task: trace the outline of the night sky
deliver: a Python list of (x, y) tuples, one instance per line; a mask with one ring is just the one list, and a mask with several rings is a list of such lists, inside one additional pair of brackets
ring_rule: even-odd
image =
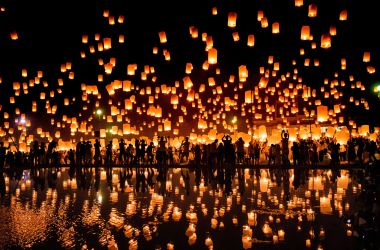
[[(89, 103), (81, 102), (81, 84), (96, 85), (102, 96), (100, 102), (106, 113), (110, 113), (107, 104), (111, 98), (115, 106), (119, 100), (124, 107), (124, 100), (133, 94), (137, 96), (133, 111), (126, 116), (132, 125), (141, 125), (143, 121), (151, 122), (145, 116), (134, 113), (137, 106), (148, 105), (146, 96), (141, 97), (137, 90), (127, 93), (118, 91), (110, 98), (105, 86), (115, 80), (129, 80), (141, 89), (150, 86), (154, 88), (163, 84), (174, 87), (176, 80), (182, 85), (183, 77), (190, 76), (196, 93), (201, 83), (207, 83), (208, 77), (214, 77), (218, 85), (222, 86), (233, 73), (236, 79), (234, 83), (223, 89), (222, 99), (226, 96), (233, 98), (234, 93), (238, 93), (238, 109), (226, 112), (228, 117), (241, 114), (241, 104), (244, 100), (244, 91), (258, 85), (260, 78), (259, 68), (264, 65), (265, 69), (274, 66), (268, 64), (268, 56), (274, 56), (274, 61), (280, 63), (277, 79), (296, 68), (303, 84), (317, 90), (317, 98), (330, 108), (335, 104), (347, 104), (343, 116), (352, 118), (359, 124), (379, 125), (380, 120), (375, 111), (380, 105), (379, 99), (372, 93), (372, 86), (380, 80), (379, 69), (380, 42), (377, 36), (377, 15), (374, 1), (303, 1), (303, 6), (295, 8), (294, 1), (171, 1), (82, 1), (41, 1), (10, 0), (1, 2), (0, 23), (0, 75), (2, 79), (0, 94), (2, 108), (0, 115), (6, 112), (12, 115), (17, 107), (37, 125), (49, 123), (52, 117), (58, 122), (64, 114), (71, 117), (77, 116), (79, 121), (91, 119), (95, 108), (96, 97), (88, 96)], [(170, 96), (156, 100), (164, 109), (162, 118), (173, 119), (172, 128), (176, 128), (177, 116), (183, 115), (189, 129), (199, 117), (193, 117), (199, 111), (186, 102), (187, 91), (179, 87), (176, 94), (183, 93), (178, 109), (171, 109)], [(45, 88), (42, 83), (15, 97), (16, 104), (9, 104), (8, 98), (14, 95), (13, 82), (24, 83), (34, 78), (39, 70), (43, 71), (43, 80), (49, 83)], [(337, 89), (345, 94), (338, 102), (332, 98), (324, 98), (319, 91), (325, 79), (345, 81), (346, 87)], [(205, 44), (200, 38), (204, 32), (213, 37), (213, 48), (218, 49), (218, 65), (209, 65), (209, 71), (202, 70), (202, 65), (207, 59)], [(98, 46), (93, 36), (98, 33), (101, 38), (112, 37), (112, 49), (91, 54), (88, 45)], [(321, 35), (329, 32), (331, 24), (336, 27), (337, 35), (331, 37), (331, 48), (323, 50), (320, 46)], [(242, 89), (234, 90), (238, 85), (238, 69), (239, 65), (246, 65), (250, 73)], [(139, 79), (145, 65), (154, 66), (157, 79), (153, 84), (150, 75), (146, 81)], [(45, 101), (39, 100), (40, 92), (45, 92), (50, 104), (58, 106), (56, 114), (45, 114)], [(111, 75), (104, 74), (104, 68), (97, 63), (100, 57), (106, 64), (112, 57), (117, 59)], [(300, 37), (302, 25), (309, 25), (314, 41), (302, 41)], [(349, 96), (368, 101), (370, 109), (366, 111), (362, 105), (356, 106), (348, 103)], [(207, 111), (215, 108), (206, 103), (208, 98), (215, 98), (210, 87), (200, 97)], [(60, 71), (61, 65), (71, 61), (75, 79), (69, 79), (67, 74)], [(227, 26), (227, 17), (230, 12), (237, 12), (237, 25), (234, 29)], [(257, 18), (258, 10), (263, 10), (269, 24), (268, 28), (262, 28)], [(349, 75), (354, 76), (353, 84), (360, 80), (366, 90), (350, 89)], [(317, 18), (308, 17), (309, 4), (318, 4)], [(135, 77), (127, 75), (127, 64), (138, 64)], [(189, 26), (198, 27), (199, 37), (193, 40), (189, 33)], [(255, 47), (247, 47), (247, 37), (250, 33), (255, 35)], [(115, 25), (109, 25), (109, 19), (103, 16), (104, 10), (109, 10), (109, 15), (115, 17)], [(280, 22), (280, 34), (272, 34), (272, 22)], [(159, 31), (166, 31), (168, 43), (160, 44)], [(348, 10), (348, 21), (338, 21), (341, 10)], [(270, 103), (279, 98), (260, 90), (260, 96), (264, 99), (267, 94)], [(371, 51), (371, 61), (363, 64), (363, 54)], [(190, 75), (185, 73), (186, 63), (192, 63), (194, 69)], [(32, 100), (38, 100), (38, 112), (31, 112)], [(165, 49), (170, 52), (171, 60), (167, 62), (161, 52)], [(341, 57), (346, 59), (347, 69), (341, 70)], [(181, 104), (187, 105), (187, 116), (180, 112)], [(367, 73), (367, 66), (376, 67), (376, 72), (372, 74)], [(232, 32), (238, 32), (240, 40), (234, 43)], [(88, 35), (88, 44), (82, 44), (82, 34)], [(117, 42), (119, 34), (126, 36), (123, 44)], [(63, 98), (70, 98), (70, 106), (63, 106)], [(304, 58), (310, 58), (310, 66), (304, 67)], [(319, 67), (312, 67), (314, 58), (320, 61)], [(27, 69), (29, 75), (23, 78), (21, 74), (23, 68)], [(11, 34), (16, 30), (18, 40), (11, 40)], [(212, 15), (212, 7), (217, 7), (218, 15)], [(58, 86), (57, 82), (60, 78), (64, 80), (64, 86)], [(158, 48), (158, 56), (152, 53), (153, 46)], [(124, 16), (124, 23), (118, 23), (118, 16)], [(103, 74), (103, 82), (98, 82), (98, 74)], [(238, 129), (246, 129), (245, 123), (241, 122)], [(81, 58), (80, 51), (86, 52), (86, 58)], [(276, 79), (272, 79), (268, 86), (275, 85)], [(54, 97), (49, 97), (49, 91), (55, 91)], [(305, 55), (300, 55), (300, 48), (304, 48)], [(316, 41), (316, 50), (310, 47)], [(297, 62), (296, 66), (292, 65), (292, 60)], [(308, 107), (307, 101), (301, 107)], [(88, 110), (81, 110), (85, 104)], [(215, 74), (217, 67), (221, 73)], [(216, 110), (222, 106), (216, 104)], [(211, 121), (210, 116), (206, 120)]]

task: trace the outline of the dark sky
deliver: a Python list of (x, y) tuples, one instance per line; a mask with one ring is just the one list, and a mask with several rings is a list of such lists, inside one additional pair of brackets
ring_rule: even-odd
[[(265, 64), (268, 56), (273, 54), (280, 63), (283, 73), (292, 70), (291, 59), (300, 60), (299, 49), (303, 47), (310, 58), (319, 58), (321, 65), (318, 69), (308, 69), (298, 68), (303, 81), (313, 87), (318, 88), (325, 78), (331, 78), (339, 69), (341, 57), (347, 58), (347, 70), (344, 74), (345, 79), (352, 73), (367, 86), (367, 91), (361, 93), (375, 108), (379, 103), (375, 96), (371, 94), (370, 85), (380, 81), (379, 70), (380, 41), (377, 33), (377, 14), (374, 0), (356, 1), (304, 1), (304, 6), (298, 8), (294, 7), (294, 1), (263, 0), (255, 1), (169, 1), (122, 1), (118, 0), (98, 1), (78, 1), (74, 0), (58, 1), (47, 1), (5, 0), (0, 5), (6, 10), (0, 13), (0, 75), (4, 81), (0, 88), (0, 97), (8, 98), (13, 81), (22, 81), (21, 69), (26, 67), (32, 76), (38, 70), (43, 70), (46, 81), (55, 82), (61, 77), (59, 70), (61, 64), (69, 61), (73, 63), (75, 78), (63, 87), (65, 96), (81, 98), (80, 83), (96, 84), (97, 75), (101, 72), (95, 59), (88, 53), (88, 46), (81, 43), (81, 34), (88, 34), (89, 40), (93, 42), (95, 33), (100, 33), (101, 37), (116, 37), (121, 33), (125, 35), (125, 44), (115, 45), (111, 51), (102, 53), (103, 58), (117, 57), (117, 65), (111, 76), (105, 76), (105, 83), (118, 79), (127, 79), (126, 68), (128, 64), (137, 63), (141, 69), (144, 65), (154, 65), (158, 74), (159, 82), (174, 85), (175, 80), (183, 80), (185, 63), (190, 62), (199, 69), (207, 57), (202, 40), (191, 39), (189, 35), (189, 26), (197, 26), (200, 35), (204, 32), (213, 36), (214, 47), (218, 49), (218, 65), (224, 74), (224, 82), (230, 74), (237, 74), (238, 66), (244, 64), (254, 72), (258, 73), (258, 67)], [(257, 20), (257, 13), (259, 9), (264, 11), (270, 22), (280, 22), (280, 34), (275, 36), (271, 34), (271, 28), (263, 30)], [(328, 50), (320, 49), (320, 36), (329, 31), (330, 24), (336, 26), (338, 35), (332, 38), (332, 48)], [(310, 50), (310, 42), (301, 41), (299, 37), (302, 25), (310, 25), (312, 29), (318, 49)], [(102, 17), (103, 9), (109, 9), (117, 22), (118, 15), (124, 15), (124, 25), (109, 26), (106, 18)], [(172, 61), (168, 63), (152, 55), (152, 46), (170, 50)], [(362, 61), (363, 51), (371, 51), (371, 65), (377, 67), (376, 74), (369, 75)], [(233, 29), (227, 27), (227, 14), (232, 11), (238, 12), (237, 27)], [(312, 19), (307, 16), (308, 5), (313, 3), (318, 4), (318, 16)], [(257, 41), (254, 49), (247, 49), (246, 43), (247, 35), (254, 33)], [(159, 44), (158, 32), (165, 30), (169, 40), (165, 47)], [(30, 104), (27, 100), (40, 92), (31, 90), (29, 96), (17, 102), (26, 109)], [(200, 71), (195, 71), (193, 76), (195, 80), (204, 81), (209, 75)], [(348, 21), (338, 22), (339, 12), (344, 9), (348, 9)], [(371, 117), (366, 120), (379, 123), (379, 119), (366, 112), (359, 117)], [(233, 31), (238, 31), (241, 39), (237, 44), (232, 41)], [(9, 39), (11, 31), (17, 31), (19, 38), (16, 42)], [(58, 114), (70, 113), (74, 115), (73, 110), (62, 107)], [(84, 60), (80, 60), (80, 53), (84, 49), (89, 56)], [(218, 8), (218, 16), (212, 16), (210, 10), (214, 6)], [(135, 84), (144, 86), (144, 82), (135, 79)], [(50, 84), (48, 89), (56, 89), (55, 84)], [(55, 100), (58, 104), (62, 97), (56, 96)], [(99, 91), (106, 91), (102, 83)], [(252, 73), (253, 82), (256, 76)], [(2, 106), (8, 107), (5, 101)]]

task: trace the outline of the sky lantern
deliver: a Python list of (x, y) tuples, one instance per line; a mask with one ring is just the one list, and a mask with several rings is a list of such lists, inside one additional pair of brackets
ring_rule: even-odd
[(198, 29), (196, 27), (192, 26), (190, 26), (189, 31), (192, 38), (194, 39), (198, 38), (199, 32), (198, 34)]
[(257, 17), (257, 19), (260, 23), (261, 21), (264, 17), (264, 12), (262, 10), (258, 10)]
[(295, 0), (295, 5), (296, 7), (300, 7), (303, 6), (303, 0)]
[(113, 65), (110, 63), (108, 63), (104, 65), (105, 71), (105, 73), (109, 75), (110, 74), (112, 73)]
[(217, 50), (215, 48), (211, 48), (208, 52), (208, 63), (211, 64), (217, 64)]
[(337, 30), (335, 26), (333, 25), (331, 25), (330, 28), (329, 32), (331, 36), (336, 36), (337, 34)]
[(255, 44), (255, 36), (253, 34), (249, 34), (251, 35), (248, 35), (248, 39), (247, 44), (249, 47), (253, 47)]
[(328, 111), (328, 107), (323, 105), (319, 105), (321, 106), (317, 106), (317, 118), (318, 122), (323, 122), (328, 121), (329, 117)]
[(306, 25), (304, 25), (303, 27), (302, 25), (301, 32), (301, 40), (309, 40), (310, 34), (310, 26)]
[(212, 15), (217, 15), (218, 13), (217, 7), (213, 7), (212, 10)]
[(340, 12), (339, 19), (341, 21), (346, 21), (347, 19), (347, 10), (343, 10)]
[(321, 48), (325, 48), (326, 49), (331, 47), (331, 38), (330, 34), (323, 34), (321, 37)]
[(88, 42), (88, 35), (84, 34), (82, 36), (82, 42), (83, 44), (87, 44)]
[(240, 40), (239, 33), (237, 32), (233, 32), (232, 34), (234, 42), (236, 42)]
[(239, 79), (241, 82), (245, 82), (247, 77), (248, 77), (248, 71), (246, 65), (242, 65), (240, 66), (239, 67)]
[(367, 72), (370, 74), (374, 74), (376, 72), (376, 68), (372, 66), (367, 66)]
[(280, 32), (280, 26), (279, 22), (276, 22), (272, 23), (272, 33), (275, 34), (279, 34)]
[(19, 38), (17, 31), (12, 31), (10, 34), (11, 41), (12, 40), (18, 40)]
[(118, 23), (122, 24), (123, 22), (124, 24), (124, 19), (125, 19), (123, 15), (120, 15), (118, 18)]
[(237, 13), (235, 12), (229, 12), (228, 17), (228, 27), (234, 28), (236, 27)]
[(125, 38), (123, 34), (120, 34), (119, 37), (118, 41), (119, 39), (119, 43), (124, 43), (125, 42)]
[(263, 17), (260, 22), (261, 22), (261, 28), (267, 28), (269, 25), (267, 17)]
[(317, 4), (310, 4), (308, 8), (308, 17), (316, 17), (317, 15)]
[(363, 57), (363, 62), (370, 62), (370, 52), (364, 52)]
[(159, 35), (160, 43), (162, 43), (163, 44), (167, 42), (166, 32), (165, 31), (161, 31), (160, 33), (159, 31)]

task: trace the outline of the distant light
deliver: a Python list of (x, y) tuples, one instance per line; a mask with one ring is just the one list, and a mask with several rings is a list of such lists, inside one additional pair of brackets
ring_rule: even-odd
[(232, 122), (234, 125), (237, 121), (237, 117), (235, 115), (232, 120)]
[(102, 114), (102, 110), (101, 109), (97, 109), (96, 112), (97, 115), (101, 115)]
[(20, 121), (20, 123), (25, 124), (26, 122), (25, 118), (21, 118)]
[(97, 197), (98, 202), (101, 203), (102, 203), (102, 196), (100, 193)]

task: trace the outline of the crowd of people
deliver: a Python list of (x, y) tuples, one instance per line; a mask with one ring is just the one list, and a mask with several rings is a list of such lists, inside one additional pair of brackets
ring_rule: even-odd
[(114, 145), (112, 140), (105, 145), (101, 145), (100, 141), (96, 139), (94, 145), (90, 140), (77, 142), (75, 149), (66, 151), (57, 149), (58, 143), (53, 140), (47, 143), (35, 141), (30, 145), (30, 152), (12, 151), (9, 146), (5, 147), (3, 142), (0, 142), (0, 168), (6, 167), (27, 166), (31, 167), (35, 166), (68, 165), (84, 166), (89, 165), (123, 165), (127, 166), (138, 165), (151, 165), (156, 164), (160, 166), (179, 164), (188, 164), (197, 166), (204, 165), (214, 167), (222, 167), (228, 165), (244, 165), (257, 166), (261, 165), (274, 166), (308, 166), (329, 165), (333, 167), (338, 166), (343, 162), (361, 164), (376, 161), (380, 143), (363, 137), (356, 137), (349, 140), (347, 144), (341, 145), (331, 138), (323, 137), (319, 140), (301, 139), (289, 143), (287, 133), (283, 133), (281, 141), (277, 144), (270, 144), (266, 141), (252, 140), (246, 144), (242, 137), (233, 142), (231, 135), (225, 134), (221, 140), (216, 139), (210, 143), (192, 143), (187, 136), (177, 148), (171, 145), (168, 137), (160, 136), (156, 144), (142, 139), (135, 139), (134, 144), (128, 143), (121, 137), (118, 141), (118, 145)]

